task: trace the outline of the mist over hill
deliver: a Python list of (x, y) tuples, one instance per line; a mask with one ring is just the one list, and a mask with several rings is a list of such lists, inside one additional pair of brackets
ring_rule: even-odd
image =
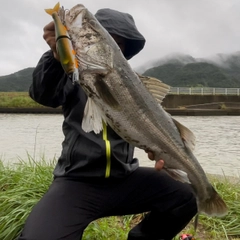
[(217, 87), (236, 88), (240, 88), (240, 52), (237, 52), (233, 54), (218, 54), (214, 56), (207, 58), (194, 58), (190, 55), (178, 54), (173, 54), (169, 55), (164, 58), (155, 61), (151, 63), (153, 67), (149, 67), (145, 70), (143, 65), (142, 72), (140, 67), (137, 71), (144, 75), (149, 76), (155, 77), (172, 86), (183, 87)]
[[(135, 71), (143, 75), (155, 77), (172, 86), (181, 87), (213, 87), (236, 88), (240, 88), (240, 52), (236, 52), (232, 54), (218, 54), (214, 56), (206, 58), (195, 58), (191, 56), (177, 53), (169, 55), (163, 58), (158, 59), (148, 63), (135, 69)], [(32, 81), (32, 75), (34, 68), (27, 68), (5, 76), (0, 76), (0, 92), (24, 91), (28, 91), (30, 85)]]

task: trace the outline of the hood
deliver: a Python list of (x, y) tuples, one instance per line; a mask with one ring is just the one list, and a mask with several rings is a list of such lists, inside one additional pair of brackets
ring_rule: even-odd
[(131, 58), (142, 50), (145, 44), (145, 39), (142, 35), (138, 30), (136, 26), (133, 18), (130, 14), (121, 12), (107, 8), (102, 9), (98, 10), (95, 16), (100, 23), (109, 33), (118, 35), (126, 39), (126, 46), (124, 54), (125, 58), (129, 60)]

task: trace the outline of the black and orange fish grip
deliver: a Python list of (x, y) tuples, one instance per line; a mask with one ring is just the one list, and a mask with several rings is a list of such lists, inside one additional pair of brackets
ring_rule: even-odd
[(181, 234), (179, 239), (182, 240), (195, 240), (195, 238), (190, 234)]

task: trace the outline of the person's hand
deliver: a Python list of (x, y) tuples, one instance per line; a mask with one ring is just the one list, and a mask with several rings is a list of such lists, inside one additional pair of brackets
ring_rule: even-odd
[[(164, 162), (161, 158), (160, 160), (157, 160), (155, 164), (155, 169), (159, 171), (160, 170), (164, 167)], [(154, 160), (154, 154), (152, 152), (146, 151), (148, 155), (148, 157), (150, 160)]]
[(43, 28), (43, 37), (44, 39), (51, 49), (53, 53), (55, 59), (59, 60), (59, 58), (56, 48), (55, 30), (55, 26), (53, 21), (52, 21)]
[(159, 171), (164, 167), (164, 161), (163, 160), (160, 160), (156, 161), (155, 165), (155, 169)]

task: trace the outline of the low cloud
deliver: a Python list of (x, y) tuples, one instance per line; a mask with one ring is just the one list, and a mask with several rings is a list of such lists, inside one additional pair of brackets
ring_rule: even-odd
[[(221, 53), (232, 53), (240, 50), (239, 44), (240, 40), (239, 21), (240, 23), (240, 2), (237, 0), (204, 0), (200, 1), (196, 0), (161, 0), (163, 1), (155, 0), (148, 1), (142, 0), (128, 0), (116, 1), (104, 0), (100, 1), (90, 0), (81, 1), (93, 14), (99, 9), (108, 7), (121, 11), (130, 13), (134, 18), (138, 28), (147, 40), (145, 47), (139, 54), (129, 61), (133, 67), (137, 67), (174, 52), (178, 52), (190, 55), (194, 57), (206, 57)], [(28, 0), (12, 0), (11, 5), (6, 1), (1, 4), (0, 14), (1, 28), (2, 36), (0, 39), (0, 50), (1, 54), (0, 63), (0, 75), (6, 75), (17, 71), (27, 67), (35, 67), (40, 57), (49, 47), (42, 38), (44, 26), (51, 21), (51, 17), (45, 13), (44, 9), (53, 7), (57, 1), (49, 0), (42, 0), (37, 2)], [(78, 3), (72, 0), (65, 0), (60, 3), (68, 9)]]

